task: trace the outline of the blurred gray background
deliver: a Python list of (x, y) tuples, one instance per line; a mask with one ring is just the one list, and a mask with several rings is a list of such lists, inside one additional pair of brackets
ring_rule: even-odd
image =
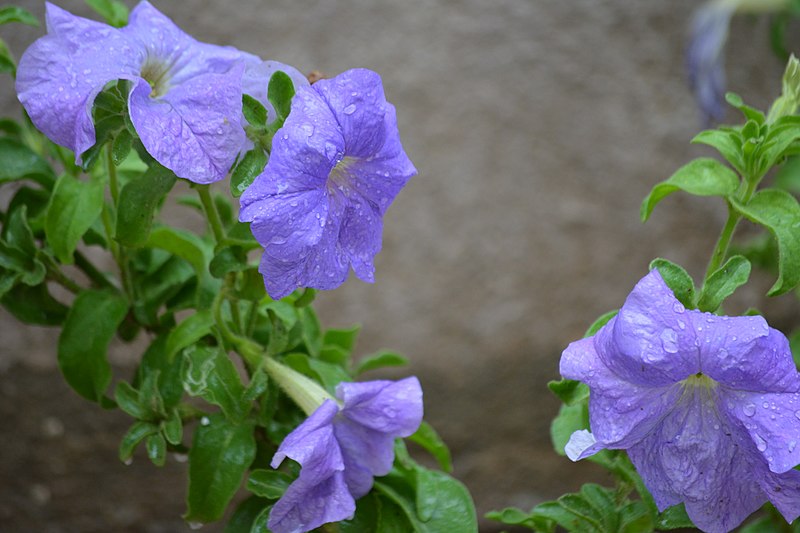
[[(574, 464), (552, 452), (547, 428), (559, 405), (546, 389), (547, 380), (556, 379), (559, 355), (601, 313), (618, 307), (655, 256), (668, 257), (700, 277), (725, 216), (721, 201), (672, 196), (662, 203), (645, 226), (638, 219), (639, 204), (650, 188), (693, 157), (712, 153), (688, 142), (703, 126), (685, 81), (683, 58), (688, 22), (698, 1), (553, 0), (257, 1), (154, 2), (182, 28), (200, 40), (233, 46), (310, 71), (315, 68), (330, 76), (352, 67), (368, 67), (382, 74), (388, 99), (396, 105), (404, 146), (419, 171), (388, 211), (374, 286), (352, 279), (338, 290), (318, 295), (318, 306), (325, 327), (363, 324), (357, 355), (389, 347), (407, 355), (425, 390), (426, 415), (454, 450), (455, 475), (471, 489), (480, 513), (510, 505), (525, 507), (578, 488), (585, 479), (605, 480), (591, 465)], [(116, 447), (129, 422), (125, 414), (101, 411), (66, 389), (55, 367), (54, 331), (20, 325), (0, 308), (0, 508), (3, 531), (183, 531), (184, 466), (173, 461), (160, 471), (141, 458), (126, 468), (116, 460)], [(727, 48), (729, 87), (757, 107), (766, 107), (779, 92), (783, 64), (769, 52), (767, 19), (738, 16)], [(773, 280), (759, 275), (728, 311), (737, 313), (752, 305), (763, 308), (778, 327), (797, 323), (798, 305), (791, 297), (770, 303), (762, 296)], [(45, 30), (15, 25), (0, 27), (0, 33), (17, 55)], [(5, 75), (0, 81), (3, 114), (17, 113), (11, 80)], [(138, 353), (116, 345), (114, 359), (123, 376)], [(78, 14), (93, 16), (81, 2), (63, 0), (57, 4)], [(16, 2), (43, 16), (43, 1)], [(496, 530), (486, 521), (481, 530)]]

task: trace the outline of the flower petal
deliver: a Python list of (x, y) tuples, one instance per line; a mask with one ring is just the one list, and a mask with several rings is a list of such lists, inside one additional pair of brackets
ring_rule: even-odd
[(417, 430), (422, 420), (423, 413), (422, 390), (418, 379), (414, 376), (397, 381), (374, 381), (358, 383), (341, 383), (337, 386), (336, 395), (343, 403), (342, 416), (366, 427), (397, 437), (407, 437)]
[(353, 69), (342, 73), (334, 78), (318, 80), (312, 87), (324, 100), (330, 108), (346, 140), (346, 152), (348, 156), (367, 158), (379, 152), (385, 142), (387, 135), (385, 124), (385, 115), (388, 110), (380, 75), (367, 69)]
[(565, 446), (564, 452), (573, 462), (593, 455), (601, 450), (605, 449), (605, 445), (598, 443), (590, 431), (586, 430), (579, 430), (572, 433), (569, 440)]
[(374, 258), (380, 250), (382, 245), (382, 218), (373, 205), (357, 195), (352, 195), (349, 200), (343, 216), (339, 238), (342, 247), (346, 253), (356, 275), (362, 280), (368, 282), (374, 282)]
[(782, 333), (769, 327), (761, 316), (743, 317), (732, 317), (718, 316), (708, 313), (697, 313), (692, 316), (697, 334), (701, 363), (701, 371), (717, 381), (733, 389), (769, 392), (800, 392), (800, 378), (793, 360), (788, 341)]
[(787, 522), (791, 523), (800, 516), (800, 472), (793, 469), (781, 474), (777, 474), (770, 471), (761, 459), (762, 468), (754, 468), (753, 476), (770, 501), (778, 510)]
[(238, 62), (225, 74), (208, 74), (197, 76), (171, 88), (161, 99), (150, 98), (151, 86), (141, 79), (131, 92), (129, 99), (130, 115), (135, 128), (148, 152), (160, 163), (174, 172), (177, 176), (198, 183), (209, 183), (223, 179), (226, 175), (244, 143), (245, 135), (241, 125), (241, 77), (244, 65)]
[(242, 52), (233, 47), (213, 45), (199, 42), (179, 28), (174, 22), (146, 1), (142, 1), (130, 13), (129, 24), (120, 30), (135, 40), (147, 51), (147, 59), (167, 67), (171, 85), (179, 85), (197, 76), (210, 73), (223, 74), (229, 71), (234, 64), (246, 57), (256, 57)]
[(301, 464), (305, 473), (304, 479), (308, 481), (327, 479), (335, 471), (340, 471), (344, 469), (341, 454), (334, 435), (332, 422), (339, 410), (335, 402), (327, 399), (318, 409), (284, 439), (272, 459), (271, 466), (276, 469), (287, 456)]
[(709, 124), (724, 117), (725, 68), (724, 63), (724, 46), (727, 39), (731, 17), (736, 7), (736, 3), (718, 2), (708, 2), (696, 11), (692, 19), (691, 36), (686, 56), (686, 64), (690, 85), (695, 95), (695, 99)]
[[(627, 381), (612, 371), (598, 354), (596, 338), (592, 337), (571, 343), (562, 354), (560, 365), (560, 372), (563, 377), (582, 381), (590, 387), (589, 408), (591, 427), (594, 438), (605, 448), (627, 448), (637, 443), (652, 431), (669, 410), (673, 408), (681, 393), (681, 386), (677, 384), (647, 386)], [(584, 457), (597, 452), (600, 447), (591, 452), (582, 453)], [(606, 327), (613, 330), (615, 318)]]
[(302, 473), (296, 481), (292, 483), (281, 498), (275, 504), (270, 512), (268, 523), (269, 530), (274, 533), (294, 533), (310, 531), (326, 523), (340, 521), (351, 518), (355, 512), (355, 502), (347, 487), (342, 472), (336, 472), (323, 481), (319, 482), (312, 482), (304, 478)]
[(652, 494), (660, 510), (681, 502), (685, 503), (687, 513), (694, 523), (704, 531), (724, 533), (734, 528), (765, 502), (766, 496), (751, 479), (752, 467), (738, 444), (737, 430), (719, 415), (719, 404), (714, 396), (714, 390), (702, 387), (688, 387), (680, 402), (642, 442), (630, 448), (628, 454), (648, 489)]
[(627, 381), (647, 386), (664, 385), (677, 382), (700, 370), (694, 330), (686, 325), (690, 322), (691, 312), (687, 312), (664, 282), (658, 271), (654, 269), (637, 283), (620, 310), (614, 322), (610, 322), (597, 333), (597, 349), (601, 358), (611, 370)]
[(404, 151), (400, 142), (397, 126), (394, 106), (387, 104), (387, 111), (385, 116), (386, 140), (379, 152), (367, 158), (354, 160), (348, 169), (348, 179), (350, 186), (364, 198), (376, 207), (378, 213), (382, 216), (399, 192), (406, 184), (410, 178), (418, 172)]
[(136, 80), (144, 52), (119, 31), (105, 24), (79, 17), (48, 3), (46, 15), (48, 33), (32, 44), (21, 57), (17, 71), (16, 88), (19, 100), (25, 108), (35, 126), (54, 142), (73, 150), (76, 156), (76, 163), (80, 163), (82, 153), (96, 143), (92, 114), (92, 107), (96, 96), (109, 81), (120, 79)]
[(341, 448), (345, 467), (344, 477), (352, 496), (357, 499), (368, 493), (373, 484), (373, 477), (386, 475), (391, 469), (394, 459), (394, 437), (390, 434), (369, 428), (344, 416), (340, 416), (334, 422), (334, 430), (338, 443)]
[(740, 391), (721, 388), (720, 398), (721, 404), (725, 406), (728, 414), (741, 424), (741, 431), (747, 434), (752, 444), (763, 458), (771, 471), (782, 474), (800, 464), (800, 393), (767, 393)]

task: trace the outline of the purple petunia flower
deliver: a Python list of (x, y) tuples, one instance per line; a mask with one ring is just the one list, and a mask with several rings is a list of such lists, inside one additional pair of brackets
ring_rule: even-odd
[(131, 12), (129, 24), (120, 29), (77, 16), (48, 3), (46, 15), (48, 34), (29, 47), (20, 59), (16, 84), (18, 96), (34, 124), (52, 140), (73, 150), (79, 163), (83, 152), (96, 142), (91, 109), (95, 98), (108, 82), (122, 79), (133, 82), (128, 101), (130, 119), (148, 153), (178, 176), (199, 183), (209, 183), (223, 178), (246, 141), (241, 123), (242, 78), (246, 62), (256, 64), (260, 59), (232, 48), (200, 43), (183, 32), (171, 21), (144, 0)]
[(309, 531), (325, 523), (344, 520), (352, 517), (355, 511), (355, 500), (367, 494), (372, 486), (374, 476), (386, 475), (391, 469), (394, 459), (394, 438), (411, 436), (417, 429), (423, 417), (422, 392), (418, 381), (414, 376), (398, 381), (377, 381), (358, 383), (341, 383), (336, 390), (341, 406), (332, 400), (327, 400), (305, 421), (284, 439), (272, 461), (272, 467), (277, 468), (287, 456), (301, 464), (300, 476), (292, 483), (271, 511), (267, 527), (275, 533), (296, 533)]
[(291, 113), (273, 139), (272, 149), (267, 166), (241, 197), (240, 221), (252, 223), (251, 228), (256, 238), (265, 248), (259, 270), (264, 276), (267, 290), (273, 298), (281, 298), (299, 287), (331, 289), (343, 284), (351, 265), (359, 279), (370, 282), (374, 280), (374, 258), (381, 248), (382, 216), (399, 191), (416, 171), (401, 146), (394, 107), (386, 101), (380, 77), (367, 69), (353, 69), (331, 79), (323, 79), (309, 87), (299, 87), (292, 101)]
[(792, 468), (800, 462), (800, 380), (785, 336), (768, 326), (762, 317), (726, 317), (684, 308), (664, 282), (656, 269), (638, 283), (617, 315), (594, 336), (570, 344), (561, 357), (560, 370), (564, 377), (585, 382), (590, 387), (589, 412), (592, 433), (585, 430), (575, 432), (564, 450), (573, 461), (606, 449), (625, 449), (661, 511), (682, 501), (691, 520), (707, 533), (729, 532), (769, 499), (789, 522), (800, 516), (800, 472)]
[(698, 9), (693, 16), (691, 24), (690, 39), (686, 54), (686, 65), (690, 85), (704, 118), (705, 124), (710, 125), (724, 117), (724, 98), (726, 81), (724, 49), (728, 34), (730, 21), (737, 6), (737, 2), (709, 2)]

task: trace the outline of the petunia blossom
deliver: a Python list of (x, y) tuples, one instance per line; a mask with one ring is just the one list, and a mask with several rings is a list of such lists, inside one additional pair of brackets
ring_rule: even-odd
[(344, 520), (352, 517), (355, 511), (355, 500), (367, 494), (373, 485), (373, 477), (385, 475), (390, 471), (394, 460), (394, 438), (411, 436), (420, 425), (423, 416), (422, 393), (418, 380), (413, 376), (399, 381), (377, 381), (357, 383), (341, 383), (336, 391), (339, 402), (327, 400), (307, 419), (283, 440), (272, 461), (272, 467), (277, 468), (287, 456), (301, 464), (300, 474), (272, 509), (268, 523), (269, 530), (275, 533), (298, 533), (312, 530), (325, 523)]
[(231, 48), (198, 42), (178, 28), (173, 22), (144, 0), (131, 12), (128, 25), (120, 29), (74, 15), (49, 3), (46, 10), (47, 34), (32, 44), (21, 57), (17, 72), (16, 89), (20, 100), (34, 124), (51, 140), (74, 151), (79, 164), (82, 154), (97, 141), (91, 112), (95, 98), (108, 82), (128, 79), (132, 85), (128, 98), (130, 120), (149, 154), (178, 176), (197, 183), (208, 183), (222, 179), (246, 142), (242, 121), (242, 80), (246, 62), (258, 63), (258, 58)]
[(692, 18), (690, 36), (686, 54), (686, 66), (690, 86), (707, 126), (724, 118), (724, 97), (726, 80), (724, 52), (729, 30), (730, 20), (737, 6), (737, 1), (710, 1), (697, 9)]
[(561, 357), (560, 370), (563, 377), (583, 381), (590, 387), (589, 412), (591, 431), (575, 431), (564, 450), (573, 461), (584, 458), (604, 449), (625, 449), (661, 511), (682, 501), (691, 520), (706, 533), (721, 533), (730, 531), (767, 501), (771, 501), (788, 522), (800, 516), (800, 472), (792, 468), (800, 462), (800, 381), (786, 337), (757, 316), (729, 317), (685, 309), (665, 283), (656, 269), (638, 282), (617, 315), (592, 337), (571, 343)]
[(282, 128), (274, 135), (268, 165), (241, 197), (240, 221), (251, 222), (251, 231), (265, 249), (260, 266), (268, 293), (274, 298), (280, 298), (300, 287), (331, 289), (343, 284), (351, 267), (361, 280), (374, 282), (374, 258), (381, 248), (383, 215), (395, 197), (416, 170), (401, 146), (394, 107), (386, 101), (380, 77), (374, 72), (364, 69), (353, 69), (330, 79), (323, 79), (308, 87), (299, 87), (292, 101), (291, 111)]

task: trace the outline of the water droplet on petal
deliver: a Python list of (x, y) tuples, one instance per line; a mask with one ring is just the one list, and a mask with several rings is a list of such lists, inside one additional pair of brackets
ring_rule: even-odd
[(660, 336), (662, 343), (662, 347), (665, 352), (673, 354), (678, 352), (677, 333), (673, 330), (668, 328), (663, 330)]
[(757, 434), (753, 436), (755, 441), (757, 449), (761, 452), (764, 452), (767, 448), (767, 444), (765, 440), (760, 436)]
[(794, 413), (796, 418), (800, 419), (800, 411), (795, 411), (795, 413)]
[(354, 104), (350, 104), (343, 109), (343, 113), (347, 115), (350, 115), (354, 113), (356, 109), (356, 105)]
[(673, 305), (673, 311), (677, 313), (682, 313), (685, 311), (685, 307), (679, 302), (675, 302)]
[(795, 440), (791, 440), (788, 444), (788, 450), (790, 453), (793, 452), (796, 447), (797, 443)]
[(754, 404), (750, 403), (750, 404), (745, 405), (743, 409), (744, 414), (750, 417), (754, 416), (756, 410), (756, 406)]

